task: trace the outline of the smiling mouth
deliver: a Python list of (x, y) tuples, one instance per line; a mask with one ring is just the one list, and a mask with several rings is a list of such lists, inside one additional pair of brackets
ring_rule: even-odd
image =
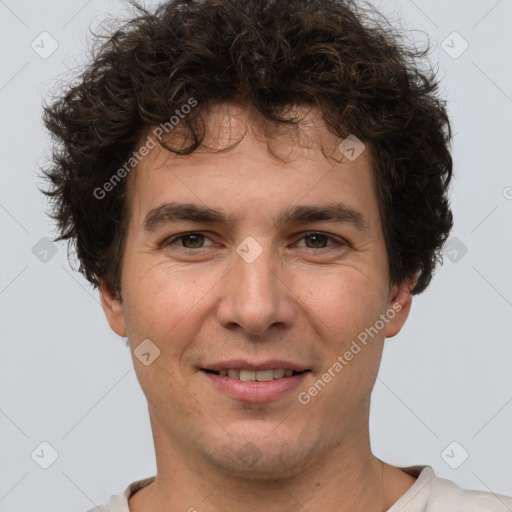
[(287, 369), (279, 368), (264, 370), (257, 370), (259, 371), (251, 370), (231, 368), (217, 371), (207, 369), (203, 369), (203, 371), (223, 377), (227, 377), (231, 379), (247, 382), (255, 381), (260, 382), (267, 382), (279, 379), (292, 377), (304, 373), (308, 372), (311, 370), (298, 371)]

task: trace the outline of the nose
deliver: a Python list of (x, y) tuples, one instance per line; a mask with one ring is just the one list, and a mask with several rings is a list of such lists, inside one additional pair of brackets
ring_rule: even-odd
[(294, 322), (296, 315), (296, 309), (294, 305), (294, 293), (291, 284), (287, 281), (282, 264), (272, 252), (270, 248), (265, 248), (262, 252), (254, 261), (235, 254), (233, 266), (222, 281), (222, 295), (220, 304), (217, 310), (218, 320), (223, 327), (229, 329), (241, 329), (252, 335), (262, 335), (271, 328), (289, 328)]

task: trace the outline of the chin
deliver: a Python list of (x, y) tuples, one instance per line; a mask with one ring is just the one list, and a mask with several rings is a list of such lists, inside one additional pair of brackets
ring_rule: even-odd
[(315, 449), (315, 443), (310, 439), (308, 444), (303, 441), (287, 439), (282, 436), (271, 435), (265, 436), (255, 434), (253, 438), (245, 433), (244, 435), (232, 436), (226, 441), (219, 443), (212, 443), (203, 447), (203, 457), (213, 466), (222, 471), (234, 473), (241, 478), (245, 478), (253, 480), (268, 480), (285, 479), (298, 473), (311, 463), (311, 456)]

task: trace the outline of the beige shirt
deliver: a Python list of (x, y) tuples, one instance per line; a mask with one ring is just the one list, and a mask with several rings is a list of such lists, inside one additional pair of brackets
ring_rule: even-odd
[[(437, 477), (431, 466), (414, 466), (400, 469), (417, 478), (414, 484), (385, 512), (512, 512), (512, 498), (502, 495), (495, 494), (490, 492), (464, 490), (451, 481)], [(131, 483), (122, 494), (111, 496), (109, 505), (102, 505), (87, 512), (130, 512), (128, 506), (128, 498), (139, 490), (153, 482), (155, 476)]]

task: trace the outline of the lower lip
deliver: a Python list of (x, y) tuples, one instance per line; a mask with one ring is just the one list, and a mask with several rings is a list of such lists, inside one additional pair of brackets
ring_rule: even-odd
[(282, 397), (299, 386), (309, 372), (305, 372), (288, 377), (285, 377), (266, 382), (252, 381), (247, 382), (203, 371), (204, 375), (209, 378), (213, 385), (222, 392), (235, 399), (247, 402), (268, 402), (276, 400)]

